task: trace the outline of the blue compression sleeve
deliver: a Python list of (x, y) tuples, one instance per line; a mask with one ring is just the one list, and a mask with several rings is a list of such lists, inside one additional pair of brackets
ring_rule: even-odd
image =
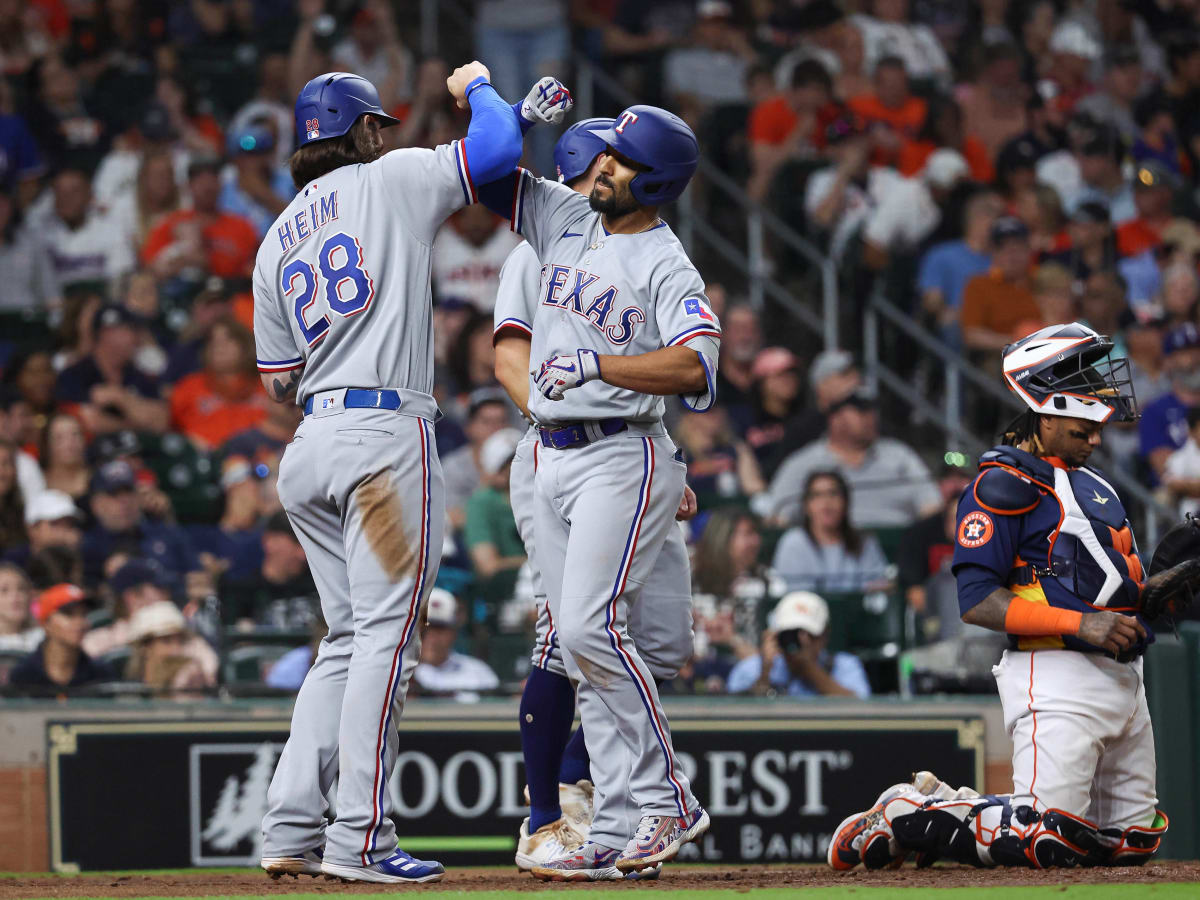
[(534, 667), (531, 671), (525, 685), (519, 708), (519, 724), (531, 810), (529, 833), (562, 817), (558, 795), (559, 772), (575, 713), (575, 690), (568, 679), (547, 670)]
[(575, 730), (565, 749), (559, 771), (559, 782), (567, 784), (575, 784), (581, 780), (591, 780), (590, 767), (590, 758), (587, 751), (582, 726)]
[(472, 111), (468, 132), (462, 143), (471, 180), (476, 184), (482, 184), (496, 180), (512, 172), (520, 159), (522, 148), (522, 130), (519, 124), (521, 117), (511, 106), (504, 101), (490, 84), (480, 77), (467, 87), (466, 95)]

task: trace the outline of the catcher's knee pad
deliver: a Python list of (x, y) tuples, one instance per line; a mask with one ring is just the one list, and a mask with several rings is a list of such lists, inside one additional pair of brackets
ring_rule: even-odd
[(1030, 831), (1026, 841), (1028, 858), (1037, 868), (1092, 866), (1104, 864), (1109, 861), (1110, 851), (1102, 839), (1098, 827), (1085, 819), (1057, 809), (1050, 809), (1041, 814), (1040, 820)]
[(1165, 814), (1158, 810), (1151, 826), (1132, 826), (1122, 831), (1118, 829), (1101, 829), (1100, 836), (1109, 849), (1108, 865), (1119, 866), (1142, 865), (1159, 849), (1162, 836), (1167, 830), (1169, 822)]

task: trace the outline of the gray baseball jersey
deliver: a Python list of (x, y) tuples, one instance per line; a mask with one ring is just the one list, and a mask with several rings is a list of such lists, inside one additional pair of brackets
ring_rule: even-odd
[[(668, 346), (686, 345), (698, 351), (709, 380), (705, 392), (681, 397), (689, 408), (702, 412), (712, 406), (720, 327), (706, 300), (703, 281), (666, 222), (635, 236), (608, 234), (598, 213), (592, 211), (587, 198), (562, 184), (537, 178), (522, 170), (517, 177), (510, 227), (524, 235), (541, 262), (537, 303), (532, 325), (531, 360), (535, 365), (557, 354), (572, 354), (584, 347), (609, 355), (639, 355)], [(532, 391), (529, 411), (543, 424), (619, 417), (646, 424), (660, 420), (665, 408), (664, 398), (618, 388), (596, 380), (565, 393), (563, 399), (554, 402)]]
[(456, 141), (433, 150), (412, 148), (394, 151), (371, 163), (340, 167), (305, 186), (274, 222), (258, 252), (253, 279), (255, 302), (254, 327), (259, 372), (282, 372), (303, 367), (297, 398), (300, 403), (315, 392), (351, 387), (399, 387), (430, 394), (433, 387), (432, 331), (430, 278), (433, 236), (449, 213), (472, 202), (472, 187), (464, 172), (462, 143)]

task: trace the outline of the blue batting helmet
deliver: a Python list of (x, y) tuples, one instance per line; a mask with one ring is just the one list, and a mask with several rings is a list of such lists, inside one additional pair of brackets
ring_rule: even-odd
[(554, 157), (559, 182), (568, 183), (585, 174), (597, 156), (605, 150), (607, 145), (605, 140), (595, 133), (609, 129), (614, 123), (613, 118), (590, 118), (574, 123), (563, 132), (555, 146)]
[(690, 127), (679, 117), (661, 108), (645, 105), (634, 105), (616, 116), (612, 129), (597, 132), (597, 136), (617, 152), (648, 169), (632, 178), (631, 187), (634, 198), (643, 205), (652, 206), (672, 201), (680, 196), (697, 168), (699, 157), (698, 142)]
[(380, 118), (382, 127), (398, 124), (399, 120), (388, 115), (383, 111), (377, 89), (366, 78), (346, 73), (328, 73), (312, 79), (300, 91), (295, 106), (297, 146), (302, 147), (312, 142), (345, 135), (361, 115), (370, 113)]

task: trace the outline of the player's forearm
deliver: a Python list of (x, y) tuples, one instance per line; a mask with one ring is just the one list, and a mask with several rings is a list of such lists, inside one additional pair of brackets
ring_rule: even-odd
[(299, 368), (285, 372), (269, 373), (260, 373), (260, 380), (269, 397), (276, 402), (293, 402), (303, 369)]
[(527, 338), (507, 334), (495, 343), (495, 376), (512, 400), (526, 417), (530, 417), (528, 408), (529, 392), (530, 342)]
[(599, 355), (600, 379), (611, 385), (645, 394), (668, 395), (697, 393), (707, 389), (707, 376), (698, 352), (685, 346), (676, 346), (631, 356)]
[(979, 603), (962, 613), (961, 618), (964, 623), (1003, 633), (1005, 632), (1005, 622), (1010, 602), (1014, 599), (1015, 594), (1003, 587), (997, 587)]

